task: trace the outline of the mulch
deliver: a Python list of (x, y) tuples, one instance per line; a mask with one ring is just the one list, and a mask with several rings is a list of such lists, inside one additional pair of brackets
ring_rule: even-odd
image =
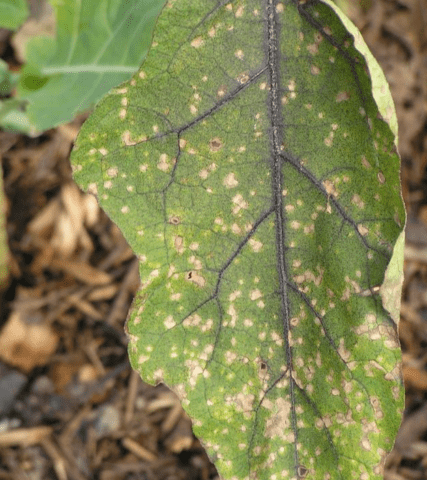
[[(9, 281), (0, 296), (0, 480), (87, 480), (218, 480), (218, 474), (191, 429), (191, 422), (182, 409), (176, 396), (164, 386), (153, 387), (145, 384), (130, 367), (127, 355), (127, 340), (123, 328), (126, 315), (139, 284), (137, 260), (118, 229), (99, 207), (93, 196), (81, 192), (72, 180), (69, 155), (80, 127), (85, 119), (84, 114), (69, 124), (48, 131), (36, 138), (0, 131), (0, 151), (7, 202), (7, 229), (11, 253)], [(408, 213), (400, 334), (403, 356), (402, 370), (406, 389), (405, 416), (393, 451), (387, 459), (386, 480), (410, 480), (427, 479), (427, 120), (427, 0), (372, 0), (351, 7), (351, 15), (385, 72), (396, 104), (399, 123), (399, 149), (402, 159), (402, 186)], [(7, 60), (11, 56), (10, 35), (0, 32), (0, 55)]]

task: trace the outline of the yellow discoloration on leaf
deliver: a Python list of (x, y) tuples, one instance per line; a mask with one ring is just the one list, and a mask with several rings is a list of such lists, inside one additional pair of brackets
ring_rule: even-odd
[(326, 146), (331, 147), (333, 143), (333, 141), (334, 133), (331, 131), (328, 136), (328, 137), (324, 139), (324, 142)]
[(200, 287), (204, 287), (206, 283), (205, 279), (201, 274), (196, 271), (191, 271), (186, 274), (186, 280), (191, 282), (195, 284)]
[(339, 93), (338, 93), (335, 99), (337, 103), (342, 103), (340, 102), (346, 101), (350, 99), (350, 95), (348, 92), (344, 91)]
[(278, 437), (287, 442), (294, 442), (294, 435), (290, 428), (290, 417), (291, 405), (290, 401), (283, 398), (278, 398), (273, 402), (266, 400), (263, 401), (262, 406), (272, 412), (272, 416), (266, 420), (265, 437), (272, 438)]
[(217, 91), (217, 97), (220, 98), (224, 96), (227, 92), (227, 87), (224, 85), (222, 85)]
[(195, 48), (199, 48), (204, 45), (204, 41), (202, 37), (200, 36), (196, 37), (191, 41), (191, 46)]
[(334, 183), (330, 180), (325, 180), (324, 182), (323, 180), (323, 185), (327, 194), (336, 197), (338, 196), (338, 192)]
[(243, 6), (239, 6), (236, 11), (235, 13), (235, 17), (238, 18), (242, 17), (244, 12), (244, 8)]
[(363, 155), (361, 161), (362, 161), (362, 165), (366, 168), (368, 169), (372, 168), (370, 164), (365, 155)]
[(359, 232), (362, 236), (366, 236), (367, 235), (369, 231), (367, 227), (362, 224), (358, 224), (357, 227), (357, 228)]
[(122, 140), (126, 146), (132, 146), (137, 144), (138, 142), (131, 139), (131, 134), (129, 130), (126, 130), (122, 135)]
[(189, 263), (193, 264), (194, 268), (197, 270), (201, 270), (202, 268), (202, 264), (201, 260), (194, 256), (194, 255), (190, 257), (189, 256), (188, 262), (189, 260)]
[(242, 230), (238, 224), (234, 223), (231, 225), (231, 229), (232, 233), (237, 234), (235, 235), (240, 235), (242, 234)]
[(237, 186), (239, 182), (237, 180), (235, 177), (235, 174), (232, 172), (225, 177), (223, 181), (223, 185), (227, 187), (225, 188), (233, 188)]
[(163, 322), (166, 329), (170, 329), (177, 325), (175, 321), (171, 315), (169, 315)]
[(237, 195), (233, 197), (232, 201), (235, 205), (232, 210), (233, 214), (236, 214), (240, 212), (240, 210), (249, 208), (248, 207), (248, 202), (246, 202), (241, 194), (237, 194)]
[(250, 78), (247, 72), (243, 72), (239, 74), (236, 79), (240, 84), (244, 84), (248, 82), (249, 78)]
[(233, 327), (236, 325), (237, 318), (237, 312), (235, 308), (234, 304), (230, 304), (230, 305), (227, 311), (231, 318), (229, 325)]
[(252, 238), (249, 241), (249, 243), (251, 247), (254, 252), (259, 252), (263, 246), (262, 242), (259, 241)]
[(237, 290), (233, 292), (229, 295), (229, 301), (233, 301), (240, 297), (242, 293), (241, 290)]
[(203, 369), (198, 360), (191, 359), (193, 360), (187, 360), (186, 359), (185, 364), (188, 369), (189, 373), (189, 382), (190, 386), (194, 388), (196, 385), (199, 376), (203, 374)]
[(249, 297), (252, 301), (256, 300), (262, 297), (262, 294), (260, 290), (259, 289), (255, 289), (250, 292)]
[(317, 54), (318, 52), (318, 44), (316, 43), (312, 43), (314, 44), (307, 45), (307, 50), (313, 55)]
[(358, 208), (363, 209), (365, 205), (365, 204), (362, 200), (358, 194), (354, 194), (351, 200), (351, 202), (357, 206)]
[(320, 73), (320, 68), (314, 65), (312, 65), (310, 69), (310, 70), (313, 76), (314, 75), (319, 75)]
[(167, 172), (171, 166), (169, 162), (168, 164), (168, 158), (167, 154), (161, 154), (159, 158), (159, 162), (157, 164), (157, 168), (160, 170), (164, 172)]
[(206, 169), (202, 169), (199, 173), (199, 177), (203, 179), (207, 179), (209, 174), (208, 170)]
[(183, 325), (186, 326), (191, 327), (189, 326), (196, 327), (197, 327), (201, 325), (202, 319), (199, 314), (194, 314), (189, 316), (183, 321)]
[(107, 176), (111, 177), (109, 178), (114, 178), (118, 176), (118, 168), (116, 167), (112, 167), (108, 169), (106, 173), (107, 173)]
[(182, 245), (184, 244), (182, 236), (175, 236), (174, 239), (174, 247), (176, 251), (180, 254), (182, 254), (185, 250), (184, 246)]
[(226, 351), (224, 355), (225, 360), (227, 364), (232, 364), (236, 361), (237, 357), (237, 353), (233, 351)]
[(345, 348), (345, 340), (342, 338), (341, 337), (338, 348), (338, 353), (340, 354), (341, 358), (347, 361), (351, 358), (351, 352)]

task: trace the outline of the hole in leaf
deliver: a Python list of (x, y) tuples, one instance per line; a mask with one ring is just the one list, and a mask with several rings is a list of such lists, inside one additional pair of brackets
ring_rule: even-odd
[(304, 478), (307, 474), (308, 473), (308, 469), (305, 467), (301, 465), (299, 465), (297, 470), (299, 478)]

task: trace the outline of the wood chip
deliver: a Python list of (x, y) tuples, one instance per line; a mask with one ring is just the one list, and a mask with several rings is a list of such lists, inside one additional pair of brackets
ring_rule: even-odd
[(3, 432), (0, 432), (0, 447), (16, 446), (18, 445), (24, 447), (40, 443), (43, 439), (51, 434), (53, 430), (51, 426), (40, 426), (32, 428), (21, 428), (7, 431)]
[(74, 261), (67, 260), (64, 258), (54, 258), (51, 263), (51, 268), (66, 272), (78, 280), (89, 285), (105, 285), (113, 282), (112, 276), (105, 272), (101, 271), (94, 267), (86, 263), (80, 262), (76, 260)]
[(125, 437), (122, 440), (122, 445), (135, 455), (141, 459), (150, 462), (154, 462), (158, 457), (137, 442), (129, 437)]

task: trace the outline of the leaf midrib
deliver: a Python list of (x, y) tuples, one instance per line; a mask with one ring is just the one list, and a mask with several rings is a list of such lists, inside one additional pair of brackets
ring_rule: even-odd
[(293, 377), (293, 367), (292, 348), (289, 343), (290, 321), (290, 310), (288, 292), (288, 273), (285, 258), (285, 220), (283, 210), (283, 176), (282, 171), (283, 161), (280, 154), (283, 143), (283, 123), (280, 98), (279, 59), (279, 23), (277, 17), (275, 0), (268, 0), (266, 5), (267, 21), (266, 42), (269, 83), (270, 87), (268, 100), (270, 109), (271, 123), (271, 131), (270, 138), (272, 154), (272, 178), (273, 200), (275, 214), (276, 248), (278, 277), (281, 303), (281, 315), (283, 326), (283, 334), (286, 366), (289, 377), (289, 391), (291, 407), (291, 426), (294, 437), (293, 445), (294, 449), (294, 465), (296, 477), (299, 478), (298, 468), (299, 464), (299, 457), (297, 448), (298, 436), (295, 391), (295, 383)]

